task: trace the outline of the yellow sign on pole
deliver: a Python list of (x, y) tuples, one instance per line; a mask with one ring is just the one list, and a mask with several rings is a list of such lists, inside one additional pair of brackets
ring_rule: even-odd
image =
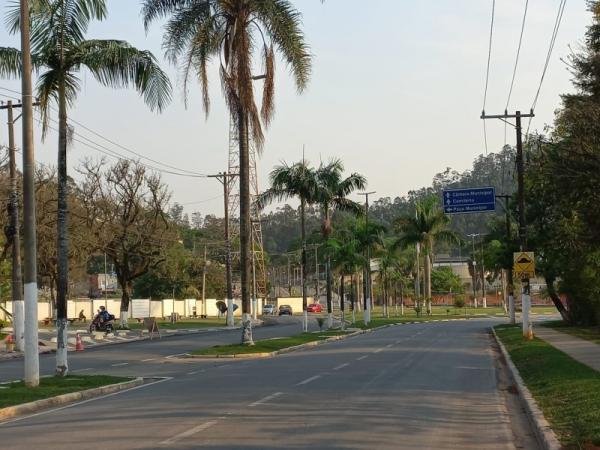
[(514, 255), (514, 265), (513, 269), (515, 277), (522, 278), (533, 278), (535, 275), (535, 260), (533, 252), (515, 252)]

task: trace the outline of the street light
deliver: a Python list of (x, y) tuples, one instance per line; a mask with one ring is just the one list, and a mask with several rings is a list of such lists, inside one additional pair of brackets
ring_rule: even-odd
[(470, 234), (466, 236), (473, 238), (472, 239), (472, 243), (473, 265), (473, 300), (474, 308), (477, 308), (478, 304), (477, 303), (477, 289), (476, 291), (477, 273), (476, 260), (475, 251), (475, 237), (477, 237), (481, 235), (478, 233)]

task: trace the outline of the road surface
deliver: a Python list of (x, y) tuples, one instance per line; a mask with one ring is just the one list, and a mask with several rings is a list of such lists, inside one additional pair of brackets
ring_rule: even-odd
[[(89, 364), (88, 372), (164, 377), (139, 388), (0, 425), (0, 441), (5, 449), (77, 449), (102, 447), (102, 435), (113, 436), (107, 446), (113, 449), (306, 449), (494, 449), (535, 448), (516, 421), (503, 392), (499, 387), (488, 330), (493, 320), (479, 320), (401, 325), (302, 351), (260, 360), (182, 361), (164, 354), (168, 347), (175, 354), (189, 349), (190, 342), (171, 337), (156, 347), (151, 343), (128, 344), (96, 355), (112, 359), (101, 370), (85, 357), (72, 358), (72, 367)], [(264, 333), (281, 332), (281, 326), (259, 330)], [(136, 359), (119, 361), (119, 357), (132, 357), (134, 351)]]

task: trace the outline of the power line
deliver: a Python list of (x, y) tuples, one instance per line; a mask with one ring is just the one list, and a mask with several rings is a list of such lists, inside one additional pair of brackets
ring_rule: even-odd
[[(494, 23), (495, 13), (495, 7), (496, 1), (492, 0), (492, 8), (490, 28), (488, 53), (486, 73), (485, 82), (484, 94), (483, 99), (483, 106), (482, 110), (484, 115), (485, 112), (489, 82), (490, 67), (492, 50), (493, 34)], [(488, 151), (487, 132), (486, 126), (484, 120), (484, 137), (485, 151), (487, 156)]]
[[(561, 0), (559, 4), (558, 10), (554, 25), (553, 31), (551, 37), (550, 42), (543, 69), (539, 84), (530, 110), (534, 111), (537, 105), (541, 90), (547, 71), (553, 50), (560, 27), (566, 4), (566, 0)], [(526, 133), (528, 135), (532, 120), (530, 117)]]
[(513, 90), (515, 80), (517, 71), (518, 65), (522, 44), (528, 9), (529, 0), (526, 0), (524, 10), (519, 40), (517, 50), (514, 67), (507, 100), (505, 110), (508, 110), (509, 105)]

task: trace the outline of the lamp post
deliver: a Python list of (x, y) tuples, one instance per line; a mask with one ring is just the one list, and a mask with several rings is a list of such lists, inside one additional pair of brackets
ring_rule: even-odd
[(472, 243), (473, 265), (473, 304), (474, 308), (478, 308), (477, 297), (477, 290), (476, 286), (477, 280), (477, 267), (475, 249), (475, 237), (480, 236), (479, 232), (478, 234), (473, 233), (475, 234), (470, 234), (467, 236), (472, 238)]

